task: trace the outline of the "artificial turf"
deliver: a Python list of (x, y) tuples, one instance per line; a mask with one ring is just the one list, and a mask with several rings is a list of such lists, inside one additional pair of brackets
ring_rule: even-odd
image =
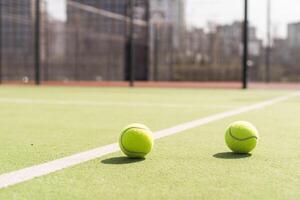
[[(193, 199), (300, 199), (300, 155), (299, 146), (300, 136), (299, 127), (300, 97), (262, 109), (222, 120), (155, 141), (155, 148), (146, 160), (131, 160), (124, 158), (121, 153), (116, 153), (67, 169), (4, 189), (0, 190), (0, 199)], [(2, 173), (51, 160), (64, 156), (117, 141), (120, 129), (126, 124), (138, 121), (146, 124), (154, 130), (159, 130), (200, 117), (251, 104), (289, 93), (288, 91), (272, 91), (252, 90), (248, 91), (230, 90), (195, 90), (103, 88), (30, 88), (0, 87), (0, 94), (0, 145), (4, 150), (0, 152)], [(251, 156), (239, 156), (229, 153), (224, 143), (224, 131), (229, 122), (242, 119), (252, 121), (258, 128), (262, 136), (257, 148)], [(113, 105), (65, 105), (51, 104), (53, 100), (76, 101), (109, 102)], [(50, 100), (46, 103), (10, 102), (6, 99)], [(134, 107), (130, 104), (140, 104)], [(7, 100), (1, 102), (1, 98)]]

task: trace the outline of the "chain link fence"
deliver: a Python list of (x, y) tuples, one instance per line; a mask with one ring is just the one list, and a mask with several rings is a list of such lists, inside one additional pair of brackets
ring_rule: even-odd
[[(239, 7), (241, 14), (239, 18), (235, 18), (230, 21), (214, 20), (208, 15), (198, 18), (205, 23), (197, 28), (186, 24), (186, 1), (178, 0), (173, 1), (167, 0), (121, 0), (40, 0), (39, 12), (38, 16), (35, 11), (38, 0), (0, 0), (1, 21), (0, 19), (0, 80), (5, 81), (15, 81), (30, 82), (35, 80), (38, 66), (41, 81), (129, 81), (133, 73), (134, 80), (149, 81), (240, 81), (242, 77), (242, 28), (243, 24), (242, 11), (242, 1), (235, 5)], [(249, 80), (257, 82), (266, 81), (267, 77), (273, 82), (283, 82), (300, 81), (300, 38), (300, 22), (286, 24), (287, 33), (285, 37), (278, 37), (273, 33), (269, 47), (257, 32), (262, 31), (256, 27), (254, 22), (250, 20), (249, 31)], [(210, 3), (198, 1), (197, 5), (203, 7), (208, 12), (215, 12), (219, 9), (223, 9), (225, 0), (215, 0)], [(39, 18), (39, 38), (37, 38), (35, 22)], [(270, 54), (270, 71), (267, 70), (267, 60)], [(34, 62), (38, 54), (39, 63)], [(35, 47), (37, 39), (40, 47)], [(232, 14), (228, 10), (228, 15)]]
[(27, 81), (34, 78), (34, 34), (34, 23), (33, 6), (29, 0), (19, 0), (9, 1), (1, 0), (0, 8), (1, 10), (1, 29), (0, 27), (1, 35), (0, 49), (1, 59), (1, 80), (22, 80)]

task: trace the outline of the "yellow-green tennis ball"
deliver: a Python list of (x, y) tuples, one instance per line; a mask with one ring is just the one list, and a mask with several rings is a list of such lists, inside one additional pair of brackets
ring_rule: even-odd
[(251, 123), (244, 121), (238, 121), (229, 125), (229, 126), (226, 131), (225, 138), (226, 143), (227, 145), (233, 152), (238, 153), (248, 153), (250, 152), (255, 148), (258, 141), (259, 135), (257, 129)]
[(120, 136), (119, 143), (119, 145), (123, 153), (127, 155), (128, 157), (133, 158), (143, 158), (152, 150), (153, 144), (153, 139), (151, 130), (149, 128), (142, 124), (134, 123), (135, 124), (131, 124), (124, 128)]

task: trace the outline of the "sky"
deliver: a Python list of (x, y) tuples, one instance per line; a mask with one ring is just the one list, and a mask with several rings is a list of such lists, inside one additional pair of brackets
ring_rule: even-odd
[(64, 20), (66, 19), (66, 1), (64, 0), (46, 0), (47, 8), (48, 11), (55, 19)]
[[(205, 28), (209, 22), (215, 22), (224, 24), (233, 22), (235, 20), (243, 20), (243, 6), (244, 0), (186, 0), (186, 18), (188, 26), (204, 27)], [(286, 29), (287, 23), (300, 21), (300, 0), (271, 0), (272, 33), (273, 37), (286, 37)], [(249, 4), (249, 13), (250, 23), (258, 28), (257, 31), (259, 37), (264, 39), (266, 34), (266, 10), (267, 0), (248, 0)], [(65, 4), (65, 0), (46, 0), (49, 13), (57, 19), (66, 20)]]
[[(206, 27), (209, 21), (213, 22), (222, 23), (230, 23), (236, 20), (243, 20), (243, 14), (244, 0), (186, 0), (187, 2), (186, 8), (187, 22), (188, 26)], [(288, 23), (300, 21), (300, 0), (271, 0), (271, 4), (272, 32), (273, 37), (286, 37), (287, 27)], [(250, 24), (251, 24), (257, 27), (257, 32), (259, 37), (265, 40), (266, 30), (266, 25), (267, 17), (266, 19), (267, 7), (267, 0), (248, 0), (249, 6), (249, 14)]]

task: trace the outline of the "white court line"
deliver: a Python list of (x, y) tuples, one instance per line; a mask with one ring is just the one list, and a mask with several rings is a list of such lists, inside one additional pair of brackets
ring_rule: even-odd
[(0, 98), (0, 103), (11, 104), (31, 104), (36, 105), (34, 104), (45, 105), (57, 105), (78, 106), (108, 106), (139, 107), (148, 107), (179, 108), (194, 108), (198, 107), (203, 108), (203, 107), (208, 108), (212, 107), (217, 108), (231, 108), (236, 106), (230, 105), (202, 105), (184, 104), (166, 103), (162, 103), (140, 102), (108, 102), (98, 101), (100, 102), (94, 101), (87, 101), (61, 100), (57, 100), (35, 99), (29, 99), (21, 98), (23, 99), (7, 98)]
[[(59, 159), (55, 160), (42, 164), (37, 165), (14, 171), (0, 175), (0, 189), (33, 179), (37, 177), (43, 176), (53, 172), (77, 165), (82, 163), (88, 161), (95, 159), (108, 154), (116, 152), (120, 150), (117, 143), (112, 144), (108, 145), (87, 151), (79, 153)], [(171, 135), (212, 122), (229, 117), (250, 111), (260, 109), (273, 104), (284, 101), (296, 96), (300, 96), (300, 93), (294, 93), (288, 95), (279, 97), (249, 106), (245, 106), (234, 110), (212, 115), (207, 117), (201, 118), (169, 128), (160, 131), (154, 132), (154, 138), (157, 139)]]

